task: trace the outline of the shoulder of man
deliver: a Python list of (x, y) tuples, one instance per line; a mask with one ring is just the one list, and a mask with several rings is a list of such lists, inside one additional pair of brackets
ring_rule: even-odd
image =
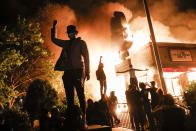
[(82, 37), (79, 37), (75, 39), (80, 42), (81, 43), (87, 44), (86, 43), (85, 41), (80, 38)]

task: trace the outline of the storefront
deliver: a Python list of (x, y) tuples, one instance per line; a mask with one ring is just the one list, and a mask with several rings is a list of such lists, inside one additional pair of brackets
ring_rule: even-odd
[[(160, 57), (163, 73), (163, 74), (167, 89), (167, 93), (169, 93), (176, 97), (180, 97), (182, 94), (184, 90), (186, 90), (189, 81), (191, 81), (196, 80), (196, 44), (178, 43), (173, 43), (157, 42), (158, 49)], [(136, 72), (136, 75), (138, 79), (138, 81), (147, 82), (154, 80), (157, 82), (157, 86), (161, 88), (160, 83), (155, 61), (152, 45), (152, 43), (149, 43), (136, 50), (130, 52), (131, 62), (133, 66), (133, 68), (148, 69), (147, 71), (140, 72)]]

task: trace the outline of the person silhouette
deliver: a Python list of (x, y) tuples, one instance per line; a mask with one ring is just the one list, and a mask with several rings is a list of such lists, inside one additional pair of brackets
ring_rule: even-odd
[(107, 88), (106, 77), (105, 73), (103, 69), (104, 68), (104, 64), (102, 62), (102, 56), (100, 56), (100, 61), (99, 62), (98, 69), (96, 71), (96, 75), (97, 79), (100, 83), (100, 92), (102, 98), (104, 96), (105, 98)]
[(80, 107), (82, 111), (84, 124), (87, 119), (85, 118), (86, 112), (86, 106), (84, 90), (84, 84), (85, 80), (89, 80), (90, 78), (89, 57), (89, 53), (86, 42), (79, 37), (77, 39), (76, 36), (78, 33), (75, 26), (73, 25), (68, 25), (67, 28), (67, 32), (66, 32), (69, 38), (69, 40), (63, 40), (56, 38), (56, 28), (57, 20), (54, 20), (53, 24), (53, 28), (51, 30), (51, 38), (52, 42), (58, 46), (60, 46), (62, 49), (59, 59), (57, 61), (54, 69), (58, 71), (64, 71), (64, 73), (62, 77), (64, 85), (67, 101), (68, 105), (68, 109), (74, 106), (74, 89), (76, 89), (77, 95), (79, 99)]
[(116, 111), (118, 102), (117, 96), (116, 98), (115, 93), (116, 92), (112, 91), (110, 93), (110, 97), (109, 95), (108, 101), (109, 109), (114, 120), (114, 122), (112, 123), (119, 124), (120, 122), (120, 121), (117, 117)]

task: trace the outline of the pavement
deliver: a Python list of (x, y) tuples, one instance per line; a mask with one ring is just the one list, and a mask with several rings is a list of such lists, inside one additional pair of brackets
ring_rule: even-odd
[(134, 130), (126, 128), (121, 127), (117, 127), (113, 128), (109, 126), (97, 125), (91, 125), (90, 127), (89, 125), (87, 131), (134, 131)]
[(135, 131), (132, 129), (124, 128), (120, 127), (116, 128), (112, 128), (112, 131)]

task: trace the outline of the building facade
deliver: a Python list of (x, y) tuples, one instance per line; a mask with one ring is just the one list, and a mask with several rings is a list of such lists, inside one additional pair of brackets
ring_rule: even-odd
[[(166, 84), (167, 92), (171, 94), (176, 97), (181, 97), (183, 93), (184, 90), (186, 90), (187, 86), (190, 81), (196, 80), (196, 44), (180, 43), (175, 43), (157, 42), (158, 49), (160, 57), (163, 73), (164, 79)], [(136, 75), (138, 79), (138, 81), (147, 82), (154, 80), (157, 82), (157, 86), (161, 88), (158, 73), (156, 68), (156, 64), (152, 46), (151, 42), (136, 50), (134, 50), (130, 52), (131, 63), (133, 67), (133, 68), (148, 69), (148, 70), (141, 72), (136, 72)]]

